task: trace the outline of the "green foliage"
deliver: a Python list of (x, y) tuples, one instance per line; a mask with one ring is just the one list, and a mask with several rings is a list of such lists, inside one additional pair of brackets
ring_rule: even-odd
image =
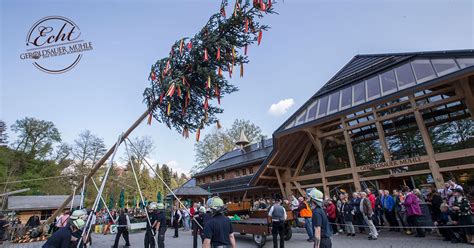
[[(221, 72), (229, 72), (229, 77), (238, 68), (249, 62), (247, 56), (239, 51), (256, 42), (261, 32), (269, 28), (265, 25), (260, 25), (257, 19), (262, 18), (264, 13), (273, 13), (271, 5), (263, 12), (249, 3), (245, 3), (244, 5), (236, 8), (235, 12), (226, 19), (221, 13), (214, 14), (203, 28), (192, 38), (184, 38), (174, 43), (169, 56), (159, 60), (151, 67), (150, 78), (151, 84), (143, 93), (145, 102), (152, 110), (152, 114), (155, 119), (166, 124), (169, 128), (173, 128), (187, 137), (188, 130), (195, 131), (217, 121), (216, 115), (224, 111), (220, 108), (212, 105), (210, 101), (215, 99), (219, 102), (220, 98), (237, 90), (235, 86), (228, 82)], [(228, 5), (225, 0), (222, 5)]]
[(235, 144), (239, 139), (241, 130), (243, 130), (250, 143), (256, 142), (263, 137), (261, 128), (247, 120), (239, 119), (235, 119), (230, 129), (220, 130), (215, 129), (210, 133), (205, 135), (203, 139), (194, 145), (195, 157), (197, 164), (193, 166), (191, 173), (193, 174), (198, 172), (216, 160), (225, 153), (235, 149)]
[(16, 133), (18, 137), (14, 144), (15, 149), (26, 153), (32, 158), (45, 158), (51, 152), (53, 148), (53, 144), (61, 141), (61, 137), (59, 131), (52, 122), (48, 121), (40, 120), (34, 118), (26, 117), (23, 119), (17, 120), (11, 127), (12, 131)]

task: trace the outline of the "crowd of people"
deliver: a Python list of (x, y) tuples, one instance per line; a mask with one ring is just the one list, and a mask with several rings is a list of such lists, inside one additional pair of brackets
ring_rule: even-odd
[[(338, 196), (334, 195), (331, 199), (327, 196), (322, 206), (330, 223), (332, 235), (344, 234), (352, 237), (358, 234), (368, 233), (368, 240), (377, 240), (381, 231), (400, 232), (420, 238), (425, 237), (427, 231), (432, 232), (437, 231), (444, 237), (443, 241), (450, 241), (454, 243), (465, 243), (474, 244), (473, 210), (474, 206), (470, 201), (470, 197), (465, 194), (464, 189), (453, 180), (446, 182), (443, 189), (433, 189), (424, 193), (417, 189), (411, 190), (407, 185), (391, 192), (382, 189), (375, 191), (368, 189), (362, 192), (353, 192), (352, 194), (342, 191)], [(312, 210), (309, 205), (309, 198), (291, 196), (288, 200), (290, 207), (296, 217), (296, 225), (299, 226), (298, 221), (304, 222), (308, 237), (307, 242), (314, 242), (314, 232), (312, 223)]]

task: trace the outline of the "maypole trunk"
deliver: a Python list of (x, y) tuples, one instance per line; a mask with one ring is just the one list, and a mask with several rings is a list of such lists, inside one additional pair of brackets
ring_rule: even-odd
[[(116, 143), (115, 143), (97, 163), (93, 167), (89, 173), (85, 178), (85, 180), (81, 181), (77, 187), (82, 187), (83, 184), (88, 182), (91, 178), (107, 160), (113, 153), (115, 149)], [(155, 106), (153, 105), (142, 114), (126, 131), (122, 136), (120, 142), (117, 144), (121, 144), (130, 134), (148, 115), (153, 108)], [(45, 223), (46, 224), (52, 223), (52, 222), (63, 210), (72, 199), (73, 195), (71, 193), (68, 197), (57, 210), (53, 213), (51, 217), (49, 217)]]

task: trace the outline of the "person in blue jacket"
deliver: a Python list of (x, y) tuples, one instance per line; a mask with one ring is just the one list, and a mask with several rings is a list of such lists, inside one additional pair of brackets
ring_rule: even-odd
[(395, 205), (395, 201), (393, 197), (390, 194), (388, 190), (384, 190), (383, 205), (383, 210), (386, 218), (389, 223), (390, 229), (390, 231), (394, 231), (399, 230), (395, 227), (397, 227), (397, 221), (396, 221), (394, 209)]

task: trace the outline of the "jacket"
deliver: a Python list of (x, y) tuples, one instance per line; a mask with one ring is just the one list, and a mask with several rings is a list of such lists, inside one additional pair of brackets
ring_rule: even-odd
[(392, 211), (394, 207), (394, 203), (395, 204), (394, 200), (392, 196), (388, 195), (383, 198), (384, 202), (383, 200), (383, 209), (390, 211)]
[(328, 218), (332, 219), (336, 219), (336, 207), (334, 203), (330, 202), (326, 208), (326, 212), (328, 216)]
[(360, 203), (360, 209), (364, 216), (371, 217), (373, 214), (373, 210), (371, 202), (368, 198), (363, 198)]
[(299, 207), (300, 211), (300, 217), (305, 218), (311, 218), (312, 216), (312, 212), (308, 204), (304, 201), (302, 202), (301, 202)]
[(420, 206), (418, 197), (414, 194), (410, 193), (406, 196), (404, 203), (403, 201), (403, 204), (406, 208), (406, 212), (407, 216), (411, 216), (415, 215), (420, 216), (422, 215), (422, 212)]
[(374, 209), (375, 209), (375, 205), (376, 199), (374, 195), (375, 194), (370, 193), (368, 196), (368, 200), (369, 200), (371, 204), (371, 208)]
[(351, 203), (349, 202), (345, 202), (341, 207), (345, 223), (346, 222), (352, 222), (353, 220), (353, 214), (354, 210)]

